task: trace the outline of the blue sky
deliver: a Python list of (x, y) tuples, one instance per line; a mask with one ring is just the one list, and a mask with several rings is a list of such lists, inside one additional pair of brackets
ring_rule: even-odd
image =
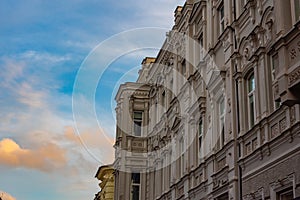
[[(125, 81), (135, 81), (142, 58), (146, 56), (155, 56), (165, 37), (164, 33), (173, 26), (173, 12), (177, 5), (181, 5), (185, 2), (181, 0), (108, 1), (102, 0), (70, 0), (58, 1), (24, 0), (9, 1), (5, 0), (0, 2), (0, 111), (0, 191), (4, 193), (3, 200), (17, 199), (30, 200), (50, 200), (70, 199), (74, 200), (93, 199), (98, 190), (98, 183), (94, 176), (99, 165), (113, 162), (114, 122), (114, 95), (119, 84)], [(145, 29), (145, 27), (160, 27), (156, 28)], [(95, 91), (90, 90), (95, 87)]]

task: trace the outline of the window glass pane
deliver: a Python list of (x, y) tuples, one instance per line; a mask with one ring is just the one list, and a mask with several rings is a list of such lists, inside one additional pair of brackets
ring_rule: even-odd
[(202, 118), (199, 122), (199, 131), (198, 129), (199, 133), (199, 135), (200, 137), (203, 133), (203, 125)]
[(134, 114), (134, 119), (140, 119), (141, 121), (142, 117), (142, 112), (140, 111), (135, 111)]
[(252, 94), (249, 98), (249, 102), (250, 116), (250, 125), (253, 126), (254, 124), (254, 111), (255, 113), (254, 108), (254, 99), (252, 98), (254, 98)]
[(224, 123), (222, 124), (221, 135), (221, 144), (224, 145), (225, 141), (225, 136)]
[(248, 89), (249, 87), (249, 92), (254, 91), (255, 87), (255, 83), (254, 74), (252, 74), (249, 79), (249, 84)]
[(141, 136), (142, 119), (142, 116), (143, 112), (141, 111), (135, 111), (134, 114), (134, 135), (137, 136)]
[(276, 76), (276, 71), (278, 71), (279, 60), (278, 59), (278, 54), (277, 54), (273, 56), (272, 57), (272, 72), (271, 70), (272, 76), (272, 81), (274, 81)]
[(275, 103), (275, 109), (278, 109), (280, 107), (281, 103), (277, 101)]
[(290, 200), (294, 199), (293, 196), (293, 191), (289, 191), (285, 192), (282, 192), (279, 196), (280, 198), (278, 199), (283, 200)]
[(295, 15), (296, 23), (300, 18), (300, 0), (295, 0)]
[(140, 183), (140, 173), (132, 173), (132, 183)]
[(202, 146), (202, 137), (199, 137), (199, 152), (201, 152)]
[(140, 121), (135, 121), (134, 124), (134, 132), (135, 136), (141, 136), (141, 128), (142, 122)]
[(201, 33), (200, 38), (199, 36), (198, 41), (200, 45), (200, 47), (203, 47), (203, 33)]
[(203, 128), (203, 122), (201, 118), (199, 122), (198, 138), (199, 146), (198, 144), (199, 150), (199, 154), (201, 152), (202, 146), (202, 142)]
[(218, 10), (219, 12), (219, 19), (220, 17), (219, 21), (220, 19), (220, 34), (224, 31), (225, 27), (224, 16), (224, 4), (222, 1), (222, 3)]
[(132, 200), (139, 200), (139, 188), (141, 188), (137, 185), (133, 185), (132, 188)]

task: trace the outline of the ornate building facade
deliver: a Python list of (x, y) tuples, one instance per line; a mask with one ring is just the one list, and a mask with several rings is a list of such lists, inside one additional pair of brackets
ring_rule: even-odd
[(95, 176), (95, 178), (96, 178), (100, 181), (99, 186), (101, 189), (95, 196), (94, 200), (113, 200), (114, 198), (114, 170), (112, 166), (110, 165), (106, 165), (99, 167), (99, 168)]
[(300, 0), (187, 0), (183, 6), (178, 6), (175, 11), (175, 23), (172, 30), (167, 33), (166, 39), (156, 58), (144, 58), (137, 82), (121, 84), (116, 97), (117, 106), (116, 110), (117, 124), (115, 150), (115, 200), (145, 200), (214, 199), (218, 200), (229, 199), (255, 199), (288, 200), (300, 197), (300, 29)]

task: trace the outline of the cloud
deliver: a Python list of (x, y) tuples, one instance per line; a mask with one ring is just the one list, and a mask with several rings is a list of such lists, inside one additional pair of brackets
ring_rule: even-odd
[[(10, 191), (18, 191), (15, 195), (19, 198), (22, 189), (26, 188), (25, 199), (35, 199), (37, 188), (43, 192), (55, 193), (59, 189), (68, 197), (74, 195), (74, 199), (83, 199), (92, 194), (91, 190), (96, 191), (97, 183), (91, 183), (94, 178), (94, 173), (99, 163), (89, 155), (88, 151), (107, 164), (113, 160), (113, 149), (114, 121), (109, 121), (109, 116), (101, 117), (100, 123), (106, 125), (106, 137), (92, 123), (81, 129), (79, 134), (86, 147), (84, 148), (74, 128), (71, 110), (71, 93), (76, 71), (84, 58), (95, 45), (107, 38), (115, 34), (131, 28), (155, 26), (168, 28), (172, 26), (173, 16), (173, 11), (180, 0), (151, 1), (139, 2), (130, 0), (125, 2), (103, 1), (97, 1), (67, 0), (62, 7), (61, 2), (55, 0), (47, 2), (34, 1), (30, 4), (20, 1), (16, 4), (1, 2), (0, 11), (3, 36), (0, 63), (0, 88), (1, 92), (0, 97), (0, 165), (9, 166), (4, 168), (7, 179), (0, 177), (0, 183), (12, 188)], [(17, 181), (21, 175), (26, 180), (32, 180), (32, 175), (38, 176), (37, 180), (43, 180), (42, 176), (50, 178), (42, 185), (40, 181), (32, 185)], [(123, 53), (126, 46), (135, 49), (135, 44), (125, 43), (123, 47), (117, 44), (117, 48), (107, 48), (105, 53)], [(158, 39), (152, 34), (142, 36), (151, 40), (151, 45), (157, 44), (161, 45), (160, 40), (164, 39), (164, 34)], [(128, 58), (134, 58), (143, 56), (143, 52), (137, 51), (129, 53), (126, 59), (128, 65)], [(45, 199), (62, 199), (62, 197), (54, 198), (50, 195), (45, 195)], [(66, 191), (65, 189), (72, 185), (76, 188)], [(137, 43), (141, 41), (140, 37), (135, 39)], [(97, 68), (101, 67), (100, 63), (95, 63)], [(89, 119), (80, 123), (88, 123)], [(55, 173), (47, 173), (56, 169)], [(14, 180), (10, 184), (6, 180)], [(54, 182), (55, 187), (49, 187)], [(142, 62), (139, 57), (137, 63)], [(82, 192), (86, 192), (84, 197)]]
[[(51, 88), (55, 84), (50, 84), (52, 86), (44, 86), (43, 81), (47, 80), (49, 84), (49, 78), (40, 74), (36, 74), (31, 70), (35, 68), (30, 64), (24, 61), (15, 60), (10, 58), (6, 58), (0, 57), (0, 63), (2, 64), (1, 68), (0, 81), (0, 89), (5, 92), (0, 95), (4, 101), (1, 106), (6, 105), (6, 109), (11, 108), (14, 112), (16, 108), (16, 103), (20, 106), (25, 105), (29, 107), (41, 108), (46, 106), (48, 96)], [(9, 106), (6, 102), (10, 102)]]
[(0, 196), (2, 199), (3, 200), (16, 200), (16, 198), (15, 198), (11, 195), (5, 192), (0, 190), (0, 195), (2, 196)]
[(41, 171), (45, 171), (49, 172), (62, 167), (65, 166), (66, 162), (65, 151), (57, 145), (53, 143), (49, 143), (42, 146), (37, 149), (29, 149), (23, 148), (13, 140), (8, 138), (5, 138), (0, 141), (0, 164), (16, 168), (19, 167), (34, 169), (40, 170)]
[(45, 92), (41, 91), (34, 90), (31, 85), (25, 82), (24, 81), (16, 91), (18, 95), (18, 98), (17, 98), (19, 102), (31, 107), (35, 107), (39, 108), (44, 107), (45, 97), (46, 96)]
[(53, 63), (55, 63), (67, 61), (71, 60), (71, 56), (69, 55), (57, 55), (51, 54), (47, 52), (40, 52), (32, 50), (29, 50), (24, 52), (17, 56), (22, 60), (30, 60), (33, 62)]
[[(76, 133), (75, 129), (71, 126), (66, 126), (64, 132), (64, 139), (77, 145), (79, 145), (85, 148), (85, 150), (89, 151), (94, 153), (96, 157), (100, 157), (99, 159), (104, 163), (110, 163), (113, 161), (114, 157), (114, 150), (113, 148), (114, 140), (110, 135), (102, 133), (102, 131), (94, 129), (87, 129), (78, 133)], [(95, 153), (93, 152), (97, 152), (97, 156)]]

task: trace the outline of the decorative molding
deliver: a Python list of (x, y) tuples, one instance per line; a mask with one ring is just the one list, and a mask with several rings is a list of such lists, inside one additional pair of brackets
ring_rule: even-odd
[[(291, 86), (295, 83), (300, 81), (300, 67), (297, 68), (297, 69), (290, 73), (289, 72), (288, 79), (288, 86)], [(300, 45), (299, 47), (299, 53), (300, 51)]]

